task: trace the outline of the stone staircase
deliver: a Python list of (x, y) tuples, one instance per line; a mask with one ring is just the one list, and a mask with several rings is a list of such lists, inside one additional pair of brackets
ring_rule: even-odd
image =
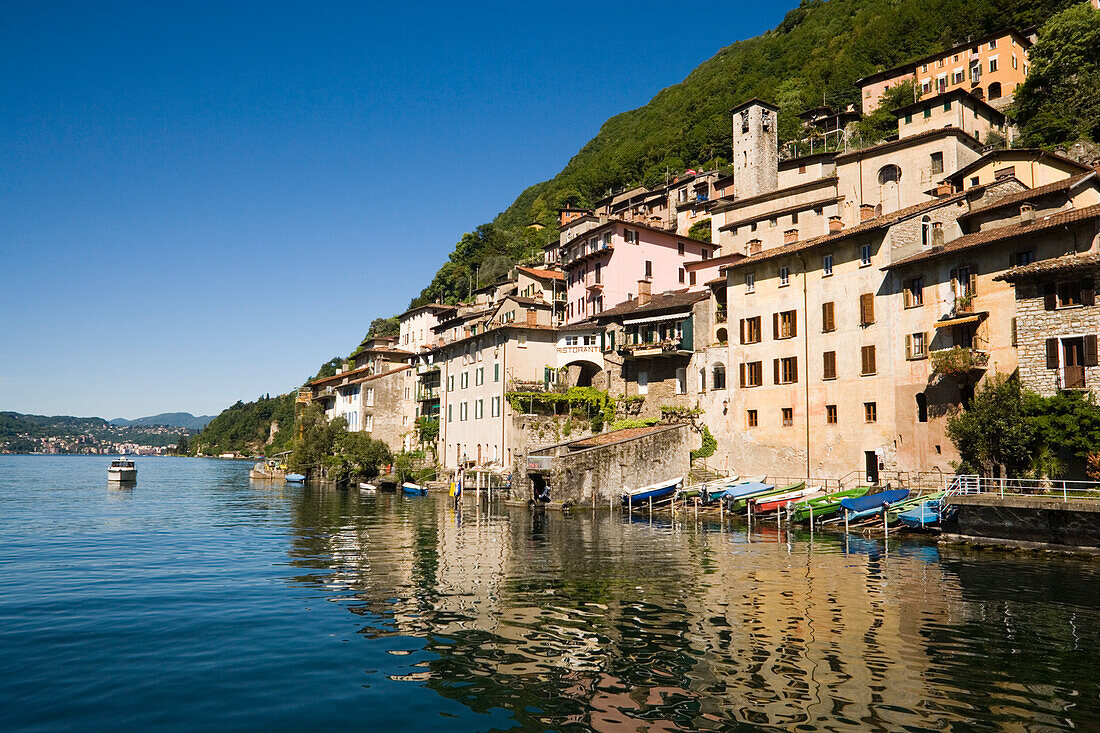
[(698, 460), (693, 462), (688, 474), (687, 485), (693, 485), (717, 480), (725, 477), (726, 474), (708, 466), (704, 461)]

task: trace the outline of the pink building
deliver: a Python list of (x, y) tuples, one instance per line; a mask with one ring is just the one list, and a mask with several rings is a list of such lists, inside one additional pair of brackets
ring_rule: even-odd
[(709, 242), (703, 242), (644, 225), (612, 219), (586, 232), (563, 247), (562, 261), (566, 282), (566, 323), (578, 322), (632, 298), (638, 291), (638, 281), (648, 281), (653, 293), (684, 288), (688, 282), (687, 263), (710, 259), (717, 247)]

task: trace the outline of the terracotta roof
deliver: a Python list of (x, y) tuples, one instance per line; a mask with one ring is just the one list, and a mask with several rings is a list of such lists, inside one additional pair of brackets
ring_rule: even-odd
[(1087, 172), (1090, 167), (1066, 157), (1036, 148), (1012, 148), (991, 151), (969, 164), (944, 177), (944, 180), (955, 182), (960, 180), (974, 170), (1000, 158), (1016, 158), (1031, 155), (1037, 160), (1049, 158), (1076, 168), (1083, 172)]
[(1048, 195), (1074, 188), (1079, 184), (1096, 175), (1095, 170), (1078, 175), (1068, 177), (1052, 183), (1015, 193), (1009, 194), (988, 204), (974, 208), (963, 216), (968, 217), (1025, 202)]
[(961, 192), (946, 197), (914, 205), (864, 222), (836, 233), (832, 233), (814, 238), (777, 247), (749, 256), (738, 262), (722, 267), (720, 272), (788, 255), (794, 254), (826, 244), (830, 244), (846, 238), (890, 226), (908, 218), (939, 207), (954, 203), (965, 198), (969, 192)]
[(844, 196), (831, 196), (786, 207), (781, 209), (767, 211), (750, 217), (745, 217), (728, 223), (719, 228), (719, 231), (728, 231), (750, 223), (783, 216), (792, 213), (840, 202), (844, 200)]
[(655, 425), (655, 426), (628, 428), (600, 434), (568, 444), (571, 449), (577, 450), (599, 446), (636, 438), (663, 431), (669, 429), (670, 425)]
[(572, 324), (564, 325), (559, 328), (560, 331), (585, 331), (597, 329), (599, 326), (594, 318), (588, 318), (586, 319)]
[(1026, 265), (1013, 268), (1006, 272), (996, 276), (994, 280), (1013, 282), (1031, 277), (1044, 275), (1050, 273), (1071, 272), (1079, 270), (1092, 270), (1100, 268), (1100, 252), (1094, 252), (1071, 254), (1036, 262)]
[(888, 141), (869, 147), (856, 150), (836, 156), (836, 160), (838, 164), (846, 160), (852, 160), (880, 153), (896, 147), (905, 147), (915, 142), (921, 142), (927, 139), (941, 137), (957, 137), (976, 151), (983, 147), (981, 143), (972, 136), (958, 128), (952, 127), (934, 129), (898, 139)]
[(677, 309), (690, 306), (709, 297), (709, 292), (703, 291), (690, 291), (685, 289), (652, 295), (650, 302), (640, 306), (636, 299), (631, 299), (595, 315), (594, 318), (599, 321), (623, 315), (633, 315)]
[(536, 277), (545, 279), (564, 280), (564, 274), (560, 272), (550, 270), (527, 267), (516, 267), (517, 271), (526, 273)]
[(405, 365), (383, 372), (371, 375), (364, 374), (370, 365), (353, 370), (349, 370), (333, 376), (312, 380), (306, 385), (314, 386), (323, 384), (332, 381), (339, 381), (350, 376), (355, 376), (354, 382), (360, 382), (382, 377), (412, 368), (410, 365)]
[(500, 305), (503, 305), (504, 301), (510, 300), (517, 303), (524, 305), (549, 308), (552, 305), (544, 300), (514, 295), (510, 295), (501, 300)]
[(760, 203), (777, 198), (781, 198), (807, 190), (835, 185), (839, 182), (836, 173), (821, 178), (800, 182), (790, 186), (776, 189), (750, 197), (738, 199), (731, 195), (712, 200), (712, 211), (718, 213)]
[(992, 117), (1003, 122), (1005, 118), (1004, 114), (991, 105), (962, 88), (958, 88), (916, 101), (891, 110), (895, 115), (900, 116), (911, 112), (941, 105), (946, 101), (958, 99), (982, 109)]
[(1070, 224), (1091, 220), (1100, 219), (1100, 204), (1088, 207), (1061, 212), (1043, 217), (1031, 222), (1025, 222), (962, 236), (946, 243), (942, 248), (935, 248), (887, 265), (883, 269), (887, 270), (975, 248), (981, 246), (1022, 236), (1034, 234)]
[(438, 304), (434, 303), (430, 303), (414, 308), (412, 308), (401, 314), (397, 317), (402, 318), (415, 312), (423, 310), (434, 310), (438, 311), (451, 310), (456, 306)]
[(1024, 43), (1019, 44), (1026, 50), (1031, 44), (1025, 35), (1014, 28), (1006, 28), (973, 40), (958, 44), (937, 53), (917, 59), (911, 62), (888, 69), (883, 70), (856, 80), (855, 85), (861, 87), (879, 78), (888, 78), (907, 71), (915, 71), (917, 66), (953, 54), (958, 51), (980, 45), (993, 39), (998, 39), (1006, 35), (1012, 35)]

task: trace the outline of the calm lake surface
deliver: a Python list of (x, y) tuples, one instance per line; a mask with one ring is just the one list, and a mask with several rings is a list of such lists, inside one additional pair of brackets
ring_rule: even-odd
[(585, 729), (624, 730), (1063, 730), (1100, 729), (1100, 561), (950, 549), (922, 540), (780, 532), (678, 518), (674, 525), (588, 511), (567, 515), (469, 503), (457, 511), (446, 497), (411, 498), (249, 482), (247, 462), (139, 457), (139, 480), (132, 490), (107, 487), (108, 458), (0, 456), (0, 727), (4, 730), (236, 729), (505, 730)]

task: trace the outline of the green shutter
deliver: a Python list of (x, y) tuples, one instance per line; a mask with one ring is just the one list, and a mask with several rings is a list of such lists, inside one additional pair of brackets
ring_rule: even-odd
[(682, 349), (687, 350), (693, 350), (693, 317), (687, 317), (682, 324)]

